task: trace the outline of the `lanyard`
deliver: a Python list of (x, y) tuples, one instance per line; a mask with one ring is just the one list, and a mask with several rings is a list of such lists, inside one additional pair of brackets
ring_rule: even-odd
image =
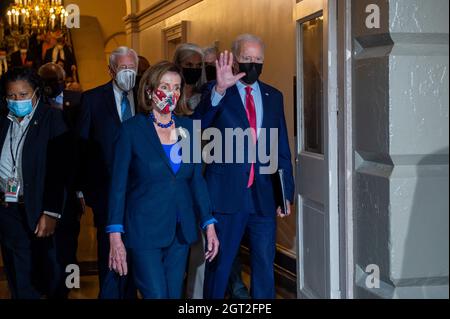
[(10, 148), (11, 156), (13, 163), (13, 167), (12, 172), (15, 176), (16, 168), (16, 161), (18, 158), (18, 154), (20, 146), (30, 127), (32, 122), (30, 119), (30, 123), (27, 126), (20, 139), (15, 152), (15, 154), (14, 156), (13, 149), (13, 140), (12, 136), (13, 132), (13, 127), (14, 123), (11, 123), (10, 134)]

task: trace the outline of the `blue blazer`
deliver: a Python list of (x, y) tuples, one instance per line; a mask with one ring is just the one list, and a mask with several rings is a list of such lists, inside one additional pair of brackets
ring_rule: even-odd
[[(254, 209), (248, 205), (249, 199), (242, 195), (247, 188), (251, 165), (248, 161), (247, 147), (239, 148), (234, 138), (232, 145), (234, 163), (229, 164), (225, 163), (226, 145), (222, 142), (222, 163), (215, 162), (207, 165), (205, 178), (208, 184), (213, 211), (225, 214), (235, 214), (242, 211), (255, 212), (267, 216), (277, 213), (273, 185), (275, 175), (261, 175), (258, 168), (269, 165), (261, 163), (261, 159), (257, 157), (257, 161), (255, 165), (255, 195), (252, 199), (255, 205)], [(259, 82), (262, 96), (263, 108), (263, 117), (262, 128), (266, 128), (267, 136), (265, 145), (266, 155), (275, 144), (276, 135), (269, 134), (272, 127), (278, 129), (278, 164), (277, 169), (284, 169), (286, 194), (288, 199), (293, 203), (294, 193), (294, 182), (290, 151), (284, 111), (284, 106), (282, 93), (269, 85)], [(192, 118), (202, 120), (202, 128), (213, 127), (219, 129), (223, 137), (227, 128), (247, 130), (250, 126), (241, 97), (236, 86), (229, 88), (218, 106), (212, 108), (211, 95), (215, 82), (211, 82), (203, 93), (202, 100)], [(236, 155), (240, 152), (244, 152), (244, 163), (236, 163)], [(258, 142), (258, 148), (263, 146), (261, 136)]]
[(108, 196), (109, 187), (113, 157), (114, 157), (114, 144), (118, 137), (119, 131), (122, 124), (118, 114), (114, 94), (112, 81), (106, 84), (85, 92), (82, 97), (81, 111), (78, 120), (76, 130), (81, 140), (81, 157), (84, 161), (81, 165), (82, 181), (82, 190), (84, 194), (87, 205), (93, 208), (95, 214), (94, 217), (96, 226), (103, 227), (106, 225)]
[[(177, 175), (173, 173), (170, 162), (162, 146), (152, 121), (146, 115), (140, 114), (123, 124), (117, 142), (112, 173), (109, 202), (108, 225), (124, 225), (125, 234), (124, 239), (126, 246), (130, 248), (143, 250), (151, 248), (167, 247), (171, 244), (176, 234), (177, 213), (182, 233), (187, 242), (192, 243), (196, 241), (199, 226), (212, 218), (208, 191), (206, 183), (202, 175), (202, 163), (182, 163)], [(176, 128), (182, 127), (190, 133), (191, 141), (190, 146), (191, 156), (194, 144), (192, 140), (193, 134), (193, 124), (192, 119), (175, 117)]]

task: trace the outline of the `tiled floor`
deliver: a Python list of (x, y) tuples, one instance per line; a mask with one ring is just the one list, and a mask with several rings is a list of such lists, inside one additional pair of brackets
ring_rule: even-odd
[[(92, 265), (96, 260), (96, 231), (93, 225), (92, 211), (88, 211), (82, 218), (81, 232), (79, 240), (78, 259), (84, 265)], [(92, 270), (85, 273), (87, 274), (81, 276), (80, 289), (73, 289), (70, 294), (70, 299), (96, 299), (98, 295), (98, 278)], [(6, 282), (2, 273), (0, 273), (0, 299), (5, 299), (9, 298), (9, 294)], [(286, 291), (283, 287), (277, 287), (277, 299), (288, 299), (295, 298), (295, 295)], [(247, 286), (250, 280), (249, 274), (244, 272), (243, 275), (243, 279)], [(2, 267), (2, 262), (0, 257), (0, 267)]]

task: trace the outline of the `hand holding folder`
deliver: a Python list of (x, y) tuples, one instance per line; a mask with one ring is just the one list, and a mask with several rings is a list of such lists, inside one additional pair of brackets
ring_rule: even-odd
[(290, 212), (290, 209), (288, 200), (286, 197), (285, 189), (284, 176), (284, 170), (280, 168), (276, 174), (274, 174), (274, 183), (273, 183), (275, 199), (277, 207), (282, 209), (281, 210), (281, 214), (285, 216)]

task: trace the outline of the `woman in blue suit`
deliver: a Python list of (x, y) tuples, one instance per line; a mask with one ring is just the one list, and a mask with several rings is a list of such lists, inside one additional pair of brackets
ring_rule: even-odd
[(197, 240), (197, 225), (199, 224), (206, 232), (208, 246), (205, 258), (211, 262), (217, 254), (219, 245), (214, 226), (215, 220), (212, 216), (207, 186), (202, 176), (202, 163), (195, 163), (185, 154), (192, 154), (193, 121), (181, 116), (189, 114), (183, 93), (184, 82), (180, 71), (173, 63), (162, 62), (153, 66), (143, 75), (139, 90), (139, 102), (140, 114), (124, 123), (117, 142), (111, 182), (107, 231), (110, 235), (110, 268), (122, 276), (128, 273), (127, 252), (136, 286), (145, 299), (178, 299), (182, 297), (182, 287), (190, 245)]

